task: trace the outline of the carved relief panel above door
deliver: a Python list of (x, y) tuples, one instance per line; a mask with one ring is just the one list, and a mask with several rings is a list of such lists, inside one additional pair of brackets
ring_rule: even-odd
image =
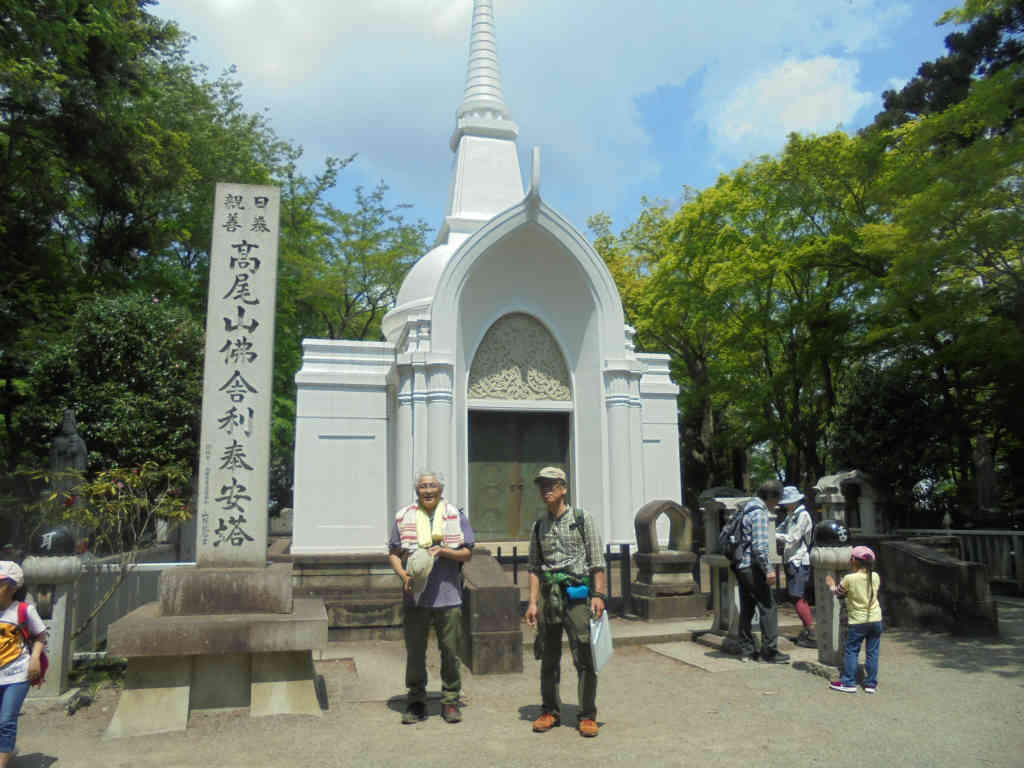
[(477, 351), (471, 367), (467, 395), (472, 399), (571, 401), (572, 396), (568, 372), (564, 359), (554, 339), (544, 326), (534, 318), (524, 313), (514, 313), (503, 316), (490, 327)]

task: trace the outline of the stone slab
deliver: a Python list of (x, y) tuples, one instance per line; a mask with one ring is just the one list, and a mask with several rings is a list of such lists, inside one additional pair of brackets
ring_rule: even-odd
[(335, 600), (328, 597), (324, 599), (331, 629), (341, 628), (388, 627), (402, 625), (402, 598), (393, 599), (361, 599)]
[(693, 552), (669, 551), (662, 551), (653, 553), (639, 553), (635, 555), (637, 568), (642, 569), (649, 568), (655, 570), (665, 569), (669, 570), (679, 567), (692, 568), (699, 556)]
[(402, 626), (398, 625), (391, 627), (332, 627), (328, 628), (328, 643), (349, 643), (354, 642), (361, 643), (383, 641), (402, 641), (404, 637)]
[[(190, 711), (197, 710), (208, 710), (250, 707), (251, 671), (250, 654), (239, 653), (210, 656), (197, 656), (187, 657), (192, 663), (191, 688), (189, 702)], [(132, 659), (130, 666), (137, 661)]]
[(316, 694), (315, 685), (316, 674), (311, 652), (301, 652), (252, 654), (250, 716), (257, 717), (283, 714), (323, 716)]
[(464, 590), (463, 615), (467, 633), (512, 631), (519, 629), (521, 622), (519, 591), (516, 587), (476, 588), (468, 587)]
[(159, 603), (147, 603), (114, 623), (108, 629), (108, 651), (111, 655), (129, 657), (156, 657), (309, 650), (323, 648), (327, 642), (327, 615), (322, 599), (300, 598), (293, 601), (294, 611), (290, 614), (234, 614), (203, 616), (159, 616)]
[(201, 430), (196, 508), (196, 560), (201, 566), (258, 568), (266, 563), (268, 516), (270, 440), (279, 220), (280, 191), (277, 187), (218, 183), (215, 192), (206, 323)]
[(119, 738), (184, 730), (188, 722), (192, 661), (189, 657), (165, 658), (150, 658), (132, 659), (128, 666), (124, 687), (119, 699), (117, 708), (105, 733), (105, 738)]
[(631, 603), (633, 613), (646, 619), (686, 618), (701, 616), (707, 611), (707, 596), (699, 594), (652, 597), (641, 595), (633, 595)]
[(738, 656), (726, 652), (719, 648), (714, 648), (692, 642), (682, 641), (669, 643), (651, 644), (646, 646), (649, 650), (693, 667), (709, 672), (722, 672), (751, 671), (756, 668), (755, 664), (745, 662)]
[(462, 656), (463, 661), (473, 674), (479, 675), (494, 674), (519, 673), (523, 672), (523, 634), (521, 630), (516, 631), (473, 633), (465, 636), (465, 646)]
[(631, 596), (651, 597), (691, 595), (697, 592), (697, 586), (689, 575), (687, 580), (667, 583), (653, 583), (635, 582), (631, 584)]
[(293, 595), (291, 565), (286, 563), (274, 563), (269, 566), (254, 568), (224, 568), (183, 566), (167, 569), (161, 573), (159, 583), (159, 609), (162, 616), (266, 613), (289, 614), (292, 610)]

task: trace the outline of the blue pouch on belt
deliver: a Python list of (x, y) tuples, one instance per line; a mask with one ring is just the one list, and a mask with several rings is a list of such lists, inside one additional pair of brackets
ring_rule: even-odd
[(569, 600), (583, 600), (587, 598), (589, 594), (589, 587), (585, 584), (579, 584), (581, 585), (568, 586), (566, 589), (566, 594)]

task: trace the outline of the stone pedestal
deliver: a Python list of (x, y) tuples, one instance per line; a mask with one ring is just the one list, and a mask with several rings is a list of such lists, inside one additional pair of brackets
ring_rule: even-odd
[(631, 584), (631, 609), (633, 613), (646, 619), (677, 618), (699, 616), (706, 610), (707, 597), (696, 593), (697, 589), (692, 573), (698, 555), (691, 552), (669, 551), (671, 552), (639, 553), (636, 557), (638, 572), (637, 581)]
[(106, 734), (110, 738), (186, 729), (191, 710), (247, 707), (252, 716), (279, 714), (322, 714), (316, 694), (313, 654), (327, 645), (327, 615), (321, 598), (293, 598), (291, 565), (283, 563), (261, 568), (200, 568), (189, 566), (169, 569), (160, 576), (160, 601), (144, 605), (111, 625), (108, 632), (108, 652), (129, 658), (125, 688)]
[(312, 651), (325, 648), (327, 641), (327, 616), (321, 599), (294, 599), (293, 611), (289, 614), (263, 613), (161, 616), (159, 603), (148, 603), (112, 624), (108, 632), (108, 652), (129, 658), (124, 692), (105, 735), (109, 737), (133, 736), (186, 729), (190, 710), (248, 707), (252, 716), (279, 714), (321, 715), (315, 689)]
[(474, 675), (501, 673), (518, 673), (523, 671), (522, 647), (523, 643), (518, 589), (488, 550), (477, 548), (463, 570), (464, 581), (463, 604), (464, 637), (463, 660)]
[(295, 597), (317, 597), (323, 599), (327, 612), (330, 642), (390, 640), (402, 640), (402, 594), (401, 583), (388, 562), (386, 553), (323, 555), (289, 555), (278, 558), (280, 562), (290, 561), (293, 567), (293, 581)]
[[(707, 598), (695, 594), (697, 587), (692, 574), (698, 556), (692, 552), (692, 524), (690, 510), (670, 500), (657, 500), (644, 505), (635, 516), (634, 525), (638, 549), (636, 557), (637, 579), (630, 586), (630, 611), (646, 619), (661, 619), (700, 616), (706, 609)], [(660, 550), (656, 524), (663, 515), (669, 522), (668, 550)]]

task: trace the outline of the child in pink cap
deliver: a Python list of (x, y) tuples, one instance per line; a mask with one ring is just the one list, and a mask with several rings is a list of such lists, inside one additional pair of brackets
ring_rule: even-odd
[(843, 668), (840, 680), (829, 683), (831, 690), (849, 693), (856, 693), (856, 671), (861, 642), (865, 642), (865, 674), (863, 685), (865, 693), (874, 694), (877, 690), (880, 642), (882, 631), (882, 614), (878, 596), (880, 581), (879, 573), (874, 572), (875, 554), (868, 546), (858, 546), (853, 548), (850, 561), (852, 572), (844, 576), (840, 583), (836, 584), (830, 573), (825, 579), (833, 594), (846, 599), (848, 626)]
[[(27, 603), (24, 609), (19, 608), (21, 601), (14, 598), (25, 582), (23, 572), (19, 565), (11, 561), (0, 561), (0, 768), (6, 767), (16, 751), (17, 722), (21, 708), (31, 682), (39, 678), (42, 672), (41, 656), (46, 643), (46, 628), (33, 605)], [(19, 610), (24, 614), (23, 622)]]

